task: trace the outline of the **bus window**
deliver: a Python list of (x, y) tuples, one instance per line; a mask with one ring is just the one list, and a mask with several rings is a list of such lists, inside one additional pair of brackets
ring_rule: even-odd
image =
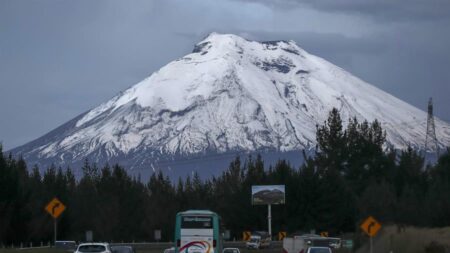
[(181, 228), (186, 229), (212, 229), (213, 227), (212, 217), (198, 216), (182, 216)]

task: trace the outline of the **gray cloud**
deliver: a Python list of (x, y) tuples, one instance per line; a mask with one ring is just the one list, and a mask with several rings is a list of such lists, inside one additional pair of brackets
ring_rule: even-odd
[(354, 15), (360, 15), (373, 18), (379, 21), (408, 21), (412, 19), (425, 21), (430, 20), (449, 19), (450, 1), (444, 0), (363, 0), (282, 0), (235, 0), (237, 1), (261, 3), (273, 8), (280, 8), (284, 9), (295, 8), (308, 8), (308, 7), (327, 12), (344, 13)]
[[(390, 3), (377, 1), (371, 12), (370, 4), (359, 7), (356, 1), (345, 0), (343, 5), (333, 7), (333, 1), (320, 0), (312, 2), (282, 1), (266, 3), (239, 0), (225, 1), (194, 0), (190, 1), (178, 0), (132, 1), (87, 1), (27, 1), (5, 0), (0, 2), (0, 113), (4, 119), (0, 125), (0, 139), (8, 149), (36, 138), (81, 113), (95, 106), (143, 79), (169, 62), (191, 52), (194, 45), (210, 32), (235, 33), (254, 40), (264, 40), (293, 39), (303, 48), (334, 63), (365, 80), (420, 108), (425, 108), (428, 97), (433, 95), (438, 116), (450, 122), (450, 100), (446, 97), (450, 92), (450, 73), (447, 69), (450, 64), (450, 35), (447, 31), (449, 24), (448, 18), (440, 17), (424, 19), (408, 10), (396, 10), (403, 17), (388, 25), (381, 21), (384, 14), (376, 14), (381, 7)], [(430, 6), (427, 12), (432, 13), (434, 7)], [(418, 9), (416, 4), (411, 9)]]
[(443, 33), (437, 35), (428, 30), (403, 29), (400, 34), (396, 31), (383, 32), (357, 38), (345, 36), (338, 34), (323, 34), (311, 32), (293, 33), (268, 33), (262, 32), (254, 33), (254, 37), (264, 38), (272, 40), (278, 38), (295, 40), (297, 44), (309, 52), (322, 57), (370, 83), (408, 102), (425, 111), (428, 97), (434, 97), (436, 115), (450, 122), (450, 102), (444, 94), (450, 94), (450, 73), (447, 69), (450, 64), (450, 50), (444, 48), (450, 43), (450, 35)]

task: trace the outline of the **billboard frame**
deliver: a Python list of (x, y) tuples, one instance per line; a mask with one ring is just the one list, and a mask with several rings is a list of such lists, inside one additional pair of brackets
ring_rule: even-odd
[[(252, 185), (251, 197), (251, 201), (252, 205), (280, 205), (285, 204), (286, 200), (286, 198), (285, 185)], [(259, 193), (259, 196), (255, 196), (255, 195)], [(282, 195), (279, 195), (281, 191)], [(274, 198), (275, 199), (270, 199), (270, 198)]]

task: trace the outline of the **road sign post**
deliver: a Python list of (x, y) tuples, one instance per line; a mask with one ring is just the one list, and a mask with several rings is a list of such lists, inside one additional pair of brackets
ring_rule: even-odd
[(272, 233), (271, 220), (272, 216), (271, 218), (271, 206), (272, 205), (268, 204), (268, 228), (269, 236), (272, 237)]
[(381, 228), (381, 224), (374, 218), (371, 216), (369, 216), (360, 226), (361, 229), (369, 236), (370, 240), (370, 253), (373, 253), (373, 237), (376, 236), (376, 235)]
[(373, 237), (370, 237), (370, 253), (373, 253)]
[(55, 197), (54, 199), (53, 199), (46, 205), (45, 210), (53, 217), (54, 221), (54, 242), (58, 241), (57, 240), (57, 219), (62, 213), (66, 208), (64, 204)]
[(58, 219), (54, 218), (54, 242), (58, 241), (57, 240), (57, 220)]

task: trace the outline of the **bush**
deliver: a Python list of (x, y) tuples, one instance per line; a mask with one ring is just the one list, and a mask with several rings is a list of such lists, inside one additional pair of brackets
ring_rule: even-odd
[(446, 249), (445, 245), (439, 243), (435, 241), (431, 241), (426, 247), (425, 245), (425, 252), (428, 253), (446, 253)]

